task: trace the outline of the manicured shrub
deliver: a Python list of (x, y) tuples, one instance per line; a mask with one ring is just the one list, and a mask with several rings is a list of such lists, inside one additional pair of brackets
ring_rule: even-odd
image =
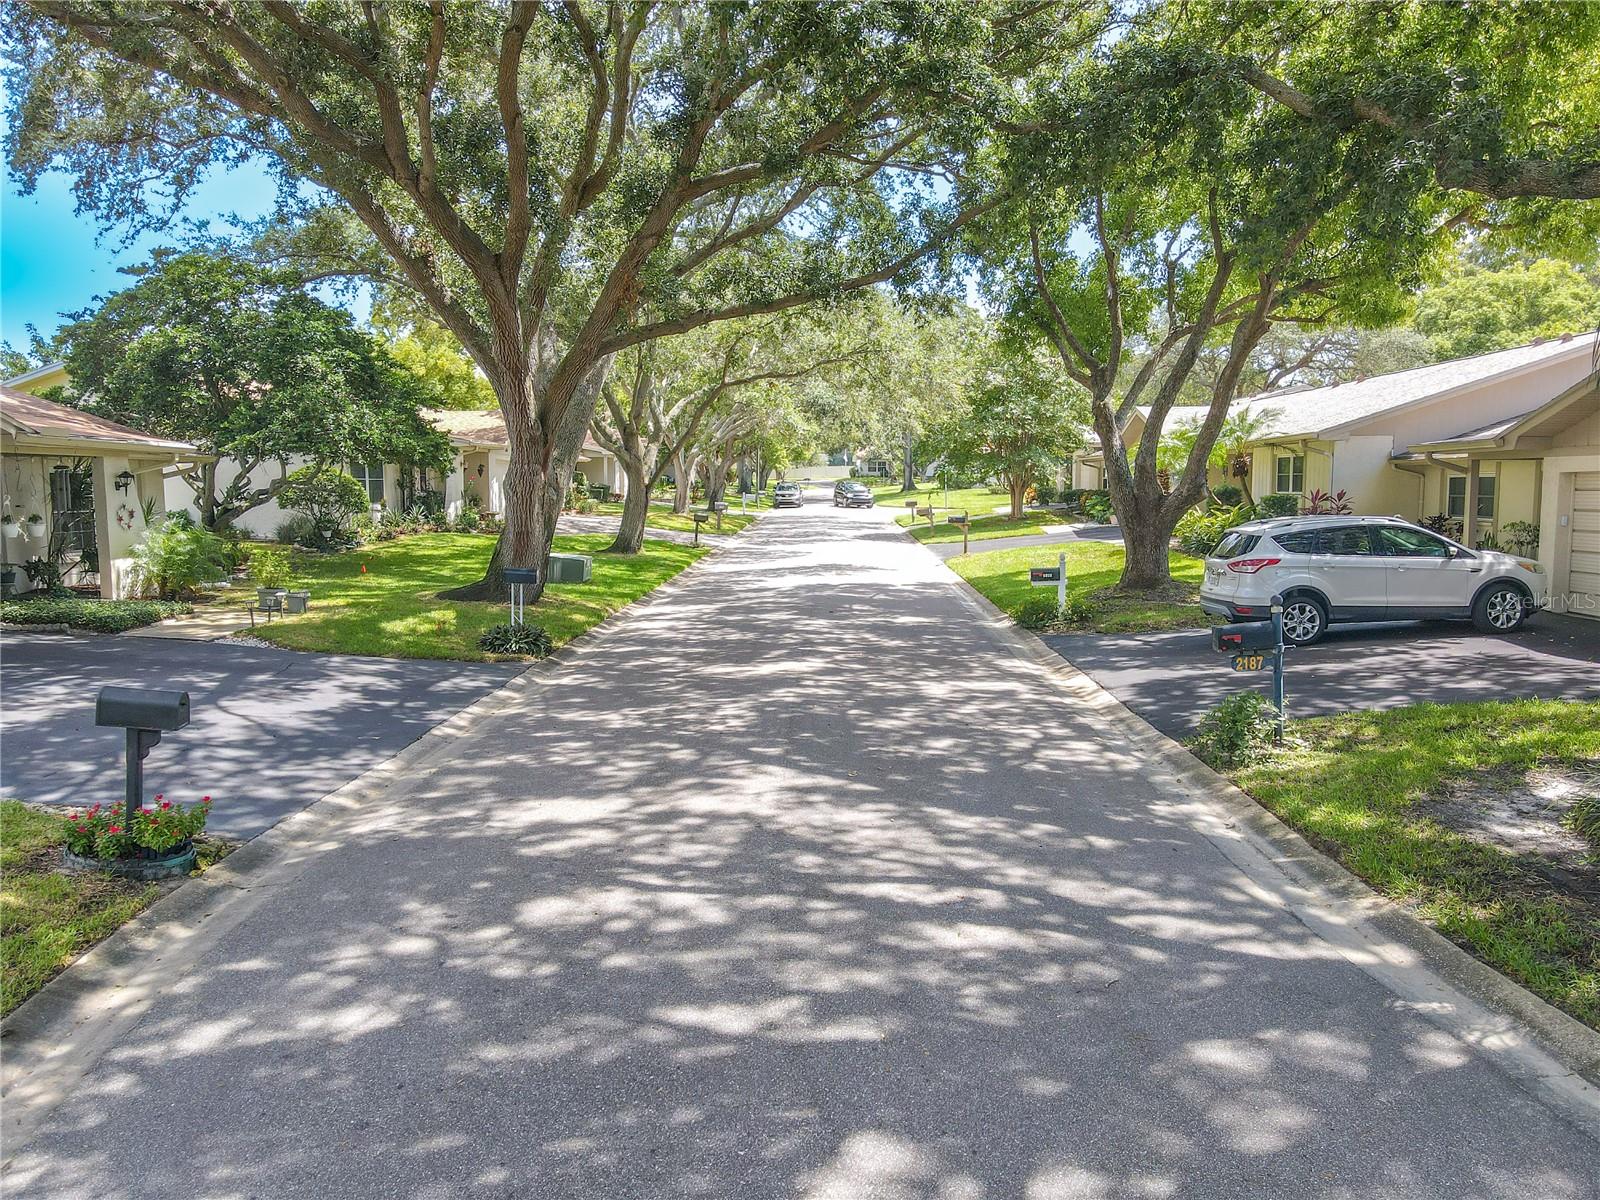
[(1244, 496), (1242, 489), (1238, 485), (1228, 484), (1222, 484), (1212, 489), (1212, 496), (1218, 505), (1227, 508), (1233, 508), (1238, 506), (1242, 503)]
[(75, 597), (42, 597), (6, 601), (0, 605), (0, 622), (27, 625), (59, 625), (105, 633), (116, 633), (193, 611), (189, 605), (170, 601), (130, 600), (113, 601)]
[(270, 546), (258, 546), (252, 548), (249, 553), (248, 570), (252, 582), (259, 588), (287, 588), (292, 578), (291, 560), (287, 550)]
[(1293, 493), (1272, 493), (1261, 498), (1256, 505), (1257, 515), (1262, 518), (1275, 518), (1299, 515), (1301, 503), (1300, 495)]
[(286, 545), (308, 546), (314, 533), (314, 525), (310, 518), (299, 514), (292, 514), (277, 524), (273, 534), (273, 540)]
[(1093, 490), (1082, 493), (1082, 511), (1091, 521), (1101, 524), (1109, 523), (1114, 515), (1113, 507), (1109, 492), (1102, 490)]
[(1276, 720), (1275, 709), (1260, 692), (1246, 691), (1226, 698), (1207, 713), (1190, 741), (1190, 748), (1204, 761), (1215, 768), (1229, 768), (1247, 765), (1264, 757), (1272, 749)]
[(173, 600), (194, 592), (201, 584), (218, 580), (230, 572), (231, 553), (221, 538), (174, 514), (149, 528), (132, 552), (134, 583), (140, 592), (161, 599)]
[(1505, 549), (1510, 553), (1531, 558), (1537, 554), (1540, 540), (1540, 528), (1538, 524), (1526, 521), (1515, 521), (1507, 524), (1502, 530), (1502, 538)]
[(515, 625), (507, 623), (492, 627), (479, 636), (478, 643), (480, 648), (490, 653), (528, 656), (542, 659), (554, 650), (553, 640), (550, 634), (540, 626), (526, 623)]
[(1085, 623), (1093, 617), (1096, 610), (1092, 601), (1081, 595), (1069, 595), (1064, 606), (1058, 610), (1055, 594), (1031, 596), (1012, 611), (1011, 616), (1019, 626), (1032, 630), (1043, 630)]
[(474, 506), (463, 506), (454, 523), (455, 531), (468, 533), (477, 532), (482, 524), (482, 518), (480, 510)]
[(290, 475), (276, 498), (280, 506), (306, 517), (310, 524), (304, 539), (296, 539), (296, 543), (320, 550), (345, 550), (358, 544), (354, 526), (356, 516), (370, 509), (367, 492), (355, 478), (337, 469), (313, 464), (301, 468)]
[(1044, 481), (1034, 485), (1035, 502), (1040, 505), (1051, 505), (1055, 503), (1057, 495), (1056, 487), (1052, 482)]
[(1252, 519), (1254, 511), (1248, 504), (1232, 508), (1217, 507), (1208, 512), (1196, 508), (1180, 518), (1174, 530), (1174, 535), (1181, 549), (1194, 557), (1204, 558), (1214, 552), (1227, 530)]
[(1440, 513), (1425, 518), (1419, 523), (1424, 527), (1434, 532), (1457, 541), (1461, 539), (1463, 530), (1461, 521)]

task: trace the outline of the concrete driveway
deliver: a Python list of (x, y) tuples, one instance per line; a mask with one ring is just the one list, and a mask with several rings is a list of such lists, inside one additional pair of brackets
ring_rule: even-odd
[[(1531, 697), (1600, 698), (1600, 622), (1540, 613), (1514, 636), (1484, 636), (1466, 623), (1417, 623), (1333, 626), (1321, 644), (1288, 652), (1286, 663), (1286, 701), (1291, 716), (1328, 715), (1360, 709), (1386, 709), (1428, 701), (1441, 703)], [(1191, 732), (1207, 709), (1234, 692), (1250, 688), (1270, 693), (1271, 672), (1235, 673), (1227, 656), (1212, 652), (1208, 630), (1179, 631), (1119, 636), (1046, 635), (1046, 643), (1161, 731), (1180, 738)]]
[(1322, 1200), (1598, 1200), (1600, 1143), (1495, 1054), (1521, 1036), (1515, 1027), (1459, 1038), (1440, 1023), (1461, 999), (1440, 976), (1402, 988), (1407, 951), (1304, 906), (1276, 856), (1221, 821), (1144, 752), (1139, 732), (1079, 706), (974, 605), (944, 568), (876, 513), (811, 506), (771, 515), (656, 601), (621, 614), (613, 627), (314, 842), (277, 859), (162, 963), (164, 994), (143, 1010), (108, 1009), (115, 1030), (29, 1140), (11, 1138), (8, 1198), (325, 1197), (335, 1200), (958, 1200), (1116, 1200), (1157, 1197)]
[(397, 660), (318, 654), (229, 643), (6, 631), (0, 658), (0, 683), (5, 699), (0, 714), (0, 792), (9, 798), (75, 805), (118, 800), (123, 792), (124, 736), (120, 730), (94, 726), (94, 699), (101, 685), (188, 690), (194, 718), (189, 728), (165, 736), (146, 761), (147, 788), (187, 803), (209, 793), (214, 799), (213, 832), (249, 838), (384, 760), (454, 713), (521, 672), (521, 665)]

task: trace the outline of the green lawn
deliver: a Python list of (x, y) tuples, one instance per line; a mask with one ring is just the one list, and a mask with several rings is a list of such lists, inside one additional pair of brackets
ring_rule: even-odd
[[(311, 611), (256, 626), (255, 635), (286, 648), (388, 657), (483, 661), (489, 657), (476, 644), (482, 631), (507, 619), (507, 604), (443, 600), (436, 594), (480, 578), (496, 543), (493, 534), (428, 533), (377, 543), (348, 553), (324, 556), (295, 554), (295, 586), (311, 590)], [(613, 541), (609, 534), (557, 536), (555, 551), (594, 555), (591, 583), (550, 585), (527, 619), (543, 626), (559, 646), (671, 578), (709, 550), (648, 539), (639, 555), (625, 556), (600, 553)], [(224, 602), (243, 606), (254, 593), (237, 592)]]
[(967, 512), (974, 516), (993, 515), (995, 509), (1003, 506), (1009, 509), (1009, 495), (1004, 490), (984, 486), (946, 490), (931, 486), (921, 486), (913, 492), (903, 492), (898, 481), (871, 486), (876, 504), (897, 511), (896, 522), (903, 526), (910, 526), (920, 520), (925, 528), (928, 519), (916, 517), (905, 503), (915, 498), (921, 506), (933, 506), (936, 522), (949, 515)]
[[(645, 523), (648, 528), (685, 532), (693, 532), (694, 522), (689, 513), (681, 514), (674, 513), (668, 505), (652, 504)], [(730, 510), (722, 515), (721, 533), (739, 533), (758, 518), (754, 510), (744, 515), (738, 512), (739, 505), (737, 499), (729, 501)], [(595, 511), (596, 515), (621, 516), (623, 508), (622, 502), (596, 502)], [(717, 532), (714, 520), (705, 525), (702, 532)], [(751, 510), (761, 507), (752, 504)]]
[[(9, 1013), (82, 953), (159, 898), (164, 887), (95, 873), (59, 872), (62, 818), (25, 807), (15, 800), (0, 801), (0, 1015)], [(200, 842), (200, 865), (209, 866), (232, 849), (227, 843)]]
[[(1045, 510), (1025, 510), (1022, 517), (1014, 520), (1005, 514), (979, 515), (972, 513), (970, 541), (989, 540), (1038, 533), (1046, 526), (1059, 526), (1069, 522), (1062, 513)], [(925, 517), (908, 529), (909, 535), (920, 543), (962, 542), (962, 530), (957, 526), (949, 524), (945, 517), (954, 513), (946, 511), (937, 515), (931, 527)], [(906, 524), (902, 517), (898, 523)]]
[[(1521, 784), (1530, 768), (1565, 764), (1592, 775), (1600, 770), (1600, 702), (1526, 701), (1433, 705), (1290, 722), (1293, 744), (1264, 763), (1232, 772), (1241, 787), (1385, 895), (1404, 902), (1451, 939), (1588, 1025), (1600, 1027), (1600, 905), (1558, 890), (1515, 854), (1453, 831), (1430, 816), (1428, 800), (1459, 788), (1507, 789)], [(1600, 854), (1600, 837), (1588, 836)]]
[(1207, 626), (1210, 622), (1194, 600), (1204, 569), (1203, 561), (1173, 550), (1168, 558), (1176, 586), (1173, 600), (1104, 595), (1119, 580), (1124, 552), (1120, 544), (1085, 541), (957, 556), (946, 563), (1003, 611), (1013, 612), (1025, 601), (1036, 596), (1053, 596), (1054, 592), (1031, 586), (1027, 577), (1030, 566), (1055, 566), (1059, 553), (1066, 552), (1069, 597), (1090, 596), (1095, 607), (1094, 614), (1078, 628), (1099, 633), (1121, 633)]

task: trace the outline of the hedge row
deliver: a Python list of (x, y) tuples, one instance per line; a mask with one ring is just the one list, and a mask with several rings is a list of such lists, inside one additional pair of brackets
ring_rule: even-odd
[(61, 625), (103, 633), (117, 633), (190, 612), (192, 607), (180, 602), (141, 600), (102, 600), (71, 597), (41, 597), (0, 602), (0, 622), (25, 625)]

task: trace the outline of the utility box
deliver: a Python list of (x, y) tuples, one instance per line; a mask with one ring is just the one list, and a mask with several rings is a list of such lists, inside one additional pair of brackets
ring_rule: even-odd
[(592, 557), (586, 555), (564, 554), (551, 554), (549, 560), (549, 583), (582, 583), (591, 581), (592, 571)]
[(1225, 653), (1237, 653), (1247, 651), (1275, 651), (1278, 644), (1272, 621), (1234, 623), (1212, 628), (1213, 650)]

